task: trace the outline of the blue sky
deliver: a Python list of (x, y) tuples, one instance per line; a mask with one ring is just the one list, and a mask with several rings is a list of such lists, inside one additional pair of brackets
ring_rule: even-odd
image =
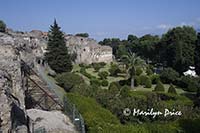
[(33, 29), (37, 29), (45, 31), (48, 31), (49, 27), (53, 22), (55, 17), (65, 33), (73, 34), (81, 32), (86, 32), (90, 34), (90, 37), (97, 39), (98, 41), (104, 39), (102, 38), (117, 37), (125, 40), (128, 34), (133, 34), (139, 36), (146, 34), (156, 34), (160, 35), (165, 32), (172, 27), (184, 25), (190, 25), (195, 27), (195, 29), (200, 29), (200, 0), (1, 0), (0, 9), (0, 19), (4, 20), (9, 27), (15, 30), (29, 31)]

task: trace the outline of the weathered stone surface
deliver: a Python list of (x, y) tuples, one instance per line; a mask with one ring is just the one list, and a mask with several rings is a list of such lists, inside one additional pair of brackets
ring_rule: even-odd
[(77, 57), (75, 61), (75, 62), (79, 64), (81, 63), (85, 63), (90, 64), (94, 62), (112, 62), (113, 58), (112, 52), (112, 48), (108, 46), (102, 46), (100, 45), (93, 39), (82, 37), (67, 35), (65, 37), (66, 41), (66, 45), (71, 53), (76, 53)]
[(75, 133), (76, 131), (74, 125), (72, 124), (71, 123), (69, 118), (61, 112), (59, 111), (45, 111), (34, 109), (30, 109), (26, 111), (30, 117), (34, 122), (34, 128), (37, 129), (41, 127), (44, 127), (47, 132), (56, 133), (56, 132), (61, 133)]

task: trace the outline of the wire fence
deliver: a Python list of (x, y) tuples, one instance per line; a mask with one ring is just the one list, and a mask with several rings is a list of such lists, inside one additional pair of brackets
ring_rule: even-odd
[(84, 120), (81, 115), (76, 108), (75, 105), (70, 102), (67, 98), (68, 97), (64, 97), (64, 113), (71, 119), (73, 123), (76, 127), (77, 130), (82, 133), (85, 133), (85, 127)]
[(47, 132), (44, 127), (40, 127), (36, 129), (35, 129), (33, 133), (47, 133)]

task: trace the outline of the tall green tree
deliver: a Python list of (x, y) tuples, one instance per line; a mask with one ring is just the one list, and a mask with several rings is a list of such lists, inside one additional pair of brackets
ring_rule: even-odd
[(48, 38), (47, 52), (45, 54), (45, 59), (50, 67), (56, 72), (59, 73), (66, 72), (70, 72), (72, 69), (72, 63), (70, 54), (68, 52), (68, 48), (66, 46), (63, 32), (60, 29), (60, 28), (57, 23), (55, 19), (54, 22), (54, 24), (50, 26), (50, 30), (48, 34)]
[(200, 33), (198, 33), (197, 38), (195, 50), (195, 70), (198, 75), (200, 75)]
[(5, 32), (6, 30), (6, 25), (1, 19), (0, 21), (0, 32)]
[(162, 37), (160, 45), (163, 45), (160, 50), (162, 50), (165, 52), (159, 52), (162, 53), (162, 61), (165, 62), (168, 67), (171, 67), (181, 74), (185, 71), (188, 70), (189, 66), (194, 65), (194, 52), (196, 39), (196, 32), (193, 27), (185, 26), (181, 27), (177, 27), (170, 30), (165, 34)]
[(127, 72), (129, 75), (131, 79), (131, 88), (134, 89), (134, 78), (136, 74), (136, 68), (139, 67), (144, 67), (145, 65), (145, 61), (135, 54), (135, 53), (130, 52), (126, 55), (122, 56), (121, 60), (127, 67)]

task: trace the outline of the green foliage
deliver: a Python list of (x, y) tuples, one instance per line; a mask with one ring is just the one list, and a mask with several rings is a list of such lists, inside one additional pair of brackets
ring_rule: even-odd
[(195, 50), (195, 61), (194, 66), (195, 64), (195, 70), (198, 76), (199, 74), (200, 76), (200, 33), (198, 33), (197, 38)]
[(178, 27), (171, 29), (165, 34), (163, 36), (160, 43), (161, 43), (159, 50), (160, 56), (163, 58), (159, 59), (163, 61), (163, 63), (166, 62), (168, 67), (171, 67), (181, 74), (185, 71), (188, 70), (189, 66), (192, 66), (194, 63), (194, 54), (195, 42), (197, 38), (196, 33), (196, 32), (193, 27), (185, 26), (181, 27)]
[(102, 79), (101, 85), (105, 87), (108, 86), (109, 82), (108, 81), (104, 79), (103, 81)]
[(118, 119), (109, 111), (101, 107), (94, 99), (81, 96), (82, 95), (74, 94), (67, 94), (67, 98), (69, 99), (74, 103), (75, 103), (78, 109), (84, 118), (85, 122), (87, 126), (87, 130), (90, 132), (99, 132), (103, 130), (108, 130), (109, 125), (118, 124), (120, 124)]
[(168, 90), (168, 93), (177, 94), (175, 87), (171, 84)]
[(151, 88), (152, 87), (152, 83), (150, 78), (148, 77), (146, 81), (145, 86), (147, 88)]
[(91, 80), (90, 78), (90, 85), (101, 86), (101, 81), (96, 78), (92, 78)]
[(187, 76), (182, 76), (179, 80), (177, 84), (177, 86), (180, 86), (178, 87), (183, 88), (183, 90), (191, 92), (195, 92), (199, 89), (197, 88), (200, 88), (200, 79), (198, 78)]
[(103, 67), (101, 63), (93, 63), (91, 64), (95, 71), (97, 72)]
[(6, 30), (6, 25), (1, 19), (0, 21), (0, 32), (5, 32)]
[(117, 76), (120, 71), (120, 70), (117, 64), (113, 63), (112, 63), (109, 70), (110, 76)]
[(47, 52), (45, 54), (45, 59), (48, 63), (48, 64), (56, 73), (69, 72), (72, 70), (72, 62), (71, 57), (68, 53), (68, 48), (66, 46), (65, 42), (64, 35), (60, 29), (60, 28), (56, 22), (56, 19), (54, 22), (54, 25), (51, 25), (50, 30), (48, 34), (48, 38)]
[(98, 75), (100, 78), (101, 79), (107, 79), (107, 76), (110, 74), (106, 71), (102, 71), (98, 73)]
[(146, 70), (147, 75), (152, 75), (153, 73), (153, 72), (148, 66)]
[(55, 78), (58, 84), (59, 85), (64, 88), (66, 92), (70, 92), (72, 88), (73, 88), (81, 84), (81, 83), (85, 83), (84, 82), (83, 78), (78, 75), (73, 73), (65, 72), (66, 73), (59, 74), (55, 77), (57, 78)]
[(148, 76), (144, 75), (140, 75), (140, 83), (141, 85), (145, 85), (146, 81), (148, 78)]
[(74, 36), (85, 37), (87, 37), (85, 38), (89, 37), (89, 34), (87, 33), (78, 33)]
[(143, 71), (141, 67), (137, 67), (136, 70), (136, 75), (139, 76), (141, 75)]
[(120, 91), (120, 95), (123, 97), (128, 97), (130, 93), (131, 88), (130, 87), (125, 85), (125, 86), (122, 87)]
[(96, 77), (92, 75), (87, 72), (86, 73), (86, 68), (82, 67), (80, 70), (80, 73), (87, 77), (87, 78), (91, 79), (94, 78), (92, 79), (96, 78)]
[(200, 119), (184, 119), (180, 120), (179, 124), (180, 122), (180, 125), (185, 133), (199, 133), (200, 129)]
[(165, 89), (161, 81), (159, 81), (156, 86), (155, 85), (154, 91), (165, 91)]
[(163, 83), (167, 83), (167, 84), (175, 82), (179, 76), (179, 73), (174, 70), (175, 69), (169, 68), (163, 68), (165, 69), (161, 72), (160, 77), (160, 78)]
[(157, 84), (160, 79), (160, 76), (158, 74), (154, 74), (150, 76), (151, 78), (152, 84)]
[(140, 76), (135, 76), (134, 79), (135, 86), (139, 86), (141, 83)]

